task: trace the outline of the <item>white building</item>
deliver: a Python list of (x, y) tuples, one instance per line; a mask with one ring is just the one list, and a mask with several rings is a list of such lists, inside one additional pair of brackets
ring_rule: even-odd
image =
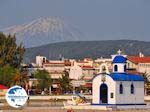
[(60, 61), (54, 60), (53, 61), (51, 60), (45, 63), (43, 63), (43, 68), (49, 72), (49, 73), (52, 72), (63, 72), (65, 69), (65, 65), (64, 61)]
[(127, 59), (128, 59), (127, 64), (127, 68), (130, 69), (135, 70), (140, 73), (144, 73), (148, 74), (146, 75), (149, 81), (150, 81), (150, 56), (144, 56), (144, 55), (140, 53), (140, 55), (138, 56), (128, 56)]
[(78, 80), (81, 79), (82, 75), (82, 68), (80, 66), (76, 65), (75, 65), (71, 67), (70, 70), (69, 74), (69, 78), (72, 79)]
[(93, 91), (92, 100), (93, 105), (100, 105), (104, 104), (109, 105), (144, 105), (144, 80), (142, 76), (141, 75), (131, 74), (126, 73), (126, 59), (125, 57), (121, 55), (116, 55), (118, 56), (115, 56), (112, 63), (113, 63), (113, 72), (110, 74), (105, 74), (105, 73), (97, 75), (94, 79), (93, 77), (93, 83), (92, 87)]
[(46, 61), (46, 57), (42, 56), (36, 56), (36, 65), (40, 67), (42, 67), (43, 63), (47, 62)]
[(74, 65), (83, 66), (93, 66), (93, 59), (91, 58), (84, 58), (83, 60), (79, 60), (75, 61), (77, 60), (74, 61)]

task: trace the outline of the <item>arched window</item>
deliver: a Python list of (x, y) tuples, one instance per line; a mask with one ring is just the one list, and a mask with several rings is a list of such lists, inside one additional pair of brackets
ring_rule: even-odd
[(132, 83), (130, 89), (131, 94), (134, 94), (134, 85)]
[(124, 71), (126, 71), (126, 65), (124, 65)]
[(122, 94), (123, 94), (123, 86), (121, 82), (119, 89), (119, 93)]
[(118, 66), (116, 64), (114, 67), (114, 71), (118, 71)]

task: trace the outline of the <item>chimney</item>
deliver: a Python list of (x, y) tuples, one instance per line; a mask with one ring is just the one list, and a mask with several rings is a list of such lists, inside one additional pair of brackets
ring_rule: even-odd
[(144, 57), (144, 55), (141, 51), (139, 54), (139, 57)]

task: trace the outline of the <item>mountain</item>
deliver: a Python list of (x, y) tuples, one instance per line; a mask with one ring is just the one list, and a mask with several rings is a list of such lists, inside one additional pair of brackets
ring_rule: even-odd
[(3, 29), (2, 28), (2, 32), (6, 33), (7, 34), (14, 34), (16, 35), (17, 43), (18, 44), (22, 43), (26, 48), (34, 47), (44, 45), (51, 43), (59, 42), (70, 41), (74, 41), (87, 40), (85, 36), (76, 28), (72, 25), (64, 21), (63, 19), (59, 18), (46, 17), (44, 18), (40, 18), (36, 19), (29, 23), (27, 23), (20, 25), (13, 26)]
[(139, 41), (133, 40), (107, 40), (105, 41), (83, 41), (71, 42), (67, 42), (55, 43), (42, 46), (38, 47), (30, 48), (26, 49), (26, 51), (24, 57), (24, 62), (36, 61), (35, 60), (35, 56), (40, 55), (46, 56), (49, 59), (59, 59), (60, 57), (60, 55), (66, 58), (70, 58), (81, 59), (85, 57), (91, 57), (95, 59), (95, 58), (104, 57), (110, 57), (110, 55), (115, 54), (120, 48), (125, 54), (130, 55), (138, 55), (140, 51), (146, 55), (150, 55), (150, 42)]

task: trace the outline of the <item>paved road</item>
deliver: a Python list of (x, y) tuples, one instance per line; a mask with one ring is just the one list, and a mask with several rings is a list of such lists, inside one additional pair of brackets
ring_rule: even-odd
[[(4, 110), (1, 112), (70, 112), (67, 110), (58, 108), (46, 107), (42, 108), (44, 107), (28, 107), (23, 109), (17, 110)], [(127, 110), (125, 111), (117, 111), (119, 112), (150, 112), (150, 110)], [(106, 111), (94, 110), (86, 110), (86, 112), (110, 112), (110, 111)], [(85, 110), (73, 110), (73, 112), (85, 112)], [(112, 112), (117, 112), (115, 111), (111, 111)]]

